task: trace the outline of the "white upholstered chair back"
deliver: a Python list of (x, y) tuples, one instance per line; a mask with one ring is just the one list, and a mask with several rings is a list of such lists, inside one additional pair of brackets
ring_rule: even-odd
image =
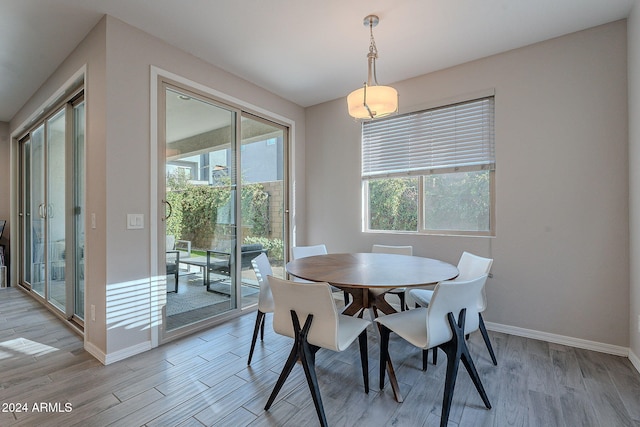
[(294, 332), (292, 323), (291, 310), (296, 312), (301, 328), (310, 313), (314, 315), (307, 340), (310, 344), (340, 352), (344, 349), (340, 344), (338, 334), (338, 312), (328, 283), (324, 282), (314, 283), (301, 283), (280, 279), (269, 275), (269, 280), (275, 303), (273, 326), (276, 333), (294, 338)]
[(427, 310), (426, 323), (427, 321), (427, 344), (426, 348), (431, 348), (449, 341), (453, 336), (452, 331), (447, 319), (448, 312), (452, 312), (457, 322), (460, 311), (466, 308), (465, 323), (465, 334), (473, 332), (479, 328), (479, 324), (478, 307), (477, 302), (488, 275), (484, 275), (467, 281), (455, 281), (442, 282), (436, 285), (432, 298)]
[(292, 247), (292, 257), (295, 261), (295, 259), (303, 258), (318, 255), (323, 255), (328, 253), (327, 249), (325, 244), (318, 244), (320, 245), (304, 246), (300, 246)]
[[(486, 258), (475, 255), (465, 251), (461, 256), (457, 267), (459, 271), (459, 276), (452, 282), (466, 281), (480, 276), (489, 274), (493, 261), (493, 259)], [(479, 312), (485, 311), (487, 305), (487, 301), (485, 287), (483, 286), (480, 297), (478, 301), (479, 308)]]
[[(412, 256), (413, 252), (413, 247), (408, 245), (406, 246), (394, 246), (390, 245), (374, 244), (371, 251), (373, 253), (382, 253)], [(376, 295), (379, 295), (387, 291), (394, 294), (399, 295), (401, 306), (404, 302), (404, 292), (407, 290), (404, 288), (395, 288), (391, 290), (383, 290), (371, 289), (371, 292)], [(404, 306), (400, 308), (404, 311)]]
[(392, 254), (407, 255), (411, 256), (413, 253), (413, 246), (393, 246), (389, 245), (373, 244), (371, 252), (374, 253), (383, 253)]
[(272, 267), (265, 253), (262, 253), (254, 258), (251, 262), (259, 284), (259, 292), (258, 309), (264, 313), (270, 313), (274, 311), (274, 303), (272, 294), (268, 279), (267, 277), (273, 275)]
[[(292, 247), (292, 260), (313, 256), (320, 255), (324, 255), (328, 253), (327, 249), (325, 244), (318, 244), (320, 245), (304, 246), (300, 246)], [(310, 281), (294, 277), (293, 276), (293, 281), (303, 283), (310, 283)]]

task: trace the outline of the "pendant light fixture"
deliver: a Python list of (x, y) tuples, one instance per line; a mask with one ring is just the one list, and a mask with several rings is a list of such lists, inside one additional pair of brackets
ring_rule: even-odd
[(382, 86), (378, 85), (376, 74), (376, 60), (378, 57), (378, 53), (373, 34), (373, 29), (379, 22), (379, 17), (375, 15), (368, 15), (363, 22), (365, 26), (369, 26), (370, 32), (370, 42), (369, 51), (367, 55), (368, 61), (368, 78), (363, 87), (352, 92), (347, 97), (347, 101), (349, 114), (356, 119), (369, 120), (386, 116), (398, 112), (398, 93), (394, 88), (387, 86)]

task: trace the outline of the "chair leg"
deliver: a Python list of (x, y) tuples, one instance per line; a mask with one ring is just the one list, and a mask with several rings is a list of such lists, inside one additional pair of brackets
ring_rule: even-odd
[(326, 427), (328, 426), (321, 398), (315, 370), (315, 354), (320, 348), (308, 343), (307, 338), (311, 325), (314, 316), (310, 313), (305, 321), (304, 327), (300, 328), (299, 320), (295, 311), (291, 310), (295, 339), (293, 347), (289, 356), (265, 407), (265, 411), (270, 408), (290, 373), (297, 360), (301, 361), (319, 419), (321, 426)]
[[(422, 361), (423, 365), (422, 370), (425, 371), (427, 370), (428, 362), (428, 350), (423, 350), (422, 353)], [(432, 348), (432, 362), (435, 366), (437, 363), (437, 351), (438, 351), (437, 347), (433, 347), (435, 348)], [(422, 307), (416, 301), (415, 305), (415, 309), (416, 308)]]
[(487, 409), (491, 409), (491, 405), (485, 390), (482, 384), (472, 359), (469, 354), (468, 349), (469, 348), (465, 348), (461, 356), (462, 362), (470, 376)]
[(398, 296), (400, 301), (401, 311), (405, 311), (409, 308), (406, 305), (406, 303), (405, 292), (401, 292), (397, 294)]
[(460, 358), (459, 348), (456, 344), (452, 342), (456, 338), (454, 337), (451, 341), (442, 347), (447, 356), (447, 362), (445, 384), (443, 398), (441, 418), (440, 427), (447, 427), (455, 385)]
[[(173, 291), (169, 291), (168, 288), (168, 286), (166, 292), (169, 293), (178, 293), (178, 286), (179, 274), (179, 270), (177, 267), (175, 273), (170, 273), (170, 274), (174, 276), (174, 289)], [(167, 281), (167, 285), (169, 285), (168, 280)], [(169, 273), (169, 272), (167, 272), (167, 277)]]
[(254, 329), (250, 351), (247, 364), (250, 365), (256, 342), (259, 329), (260, 329), (260, 325), (264, 323), (264, 321), (265, 313), (263, 313), (259, 310), (258, 310), (255, 324)]
[(386, 363), (389, 358), (388, 349), (389, 342), (389, 338), (391, 330), (384, 326), (385, 325), (380, 325), (380, 350), (379, 379), (380, 377), (379, 389), (382, 390), (384, 386), (385, 378)]
[(323, 407), (320, 391), (315, 370), (315, 356), (306, 340), (302, 343), (301, 360), (302, 364), (316, 410), (321, 426), (327, 427), (328, 425)]
[(261, 325), (261, 341), (264, 341), (264, 333), (265, 321), (266, 317), (263, 313)]
[(291, 372), (296, 362), (299, 359), (297, 337), (296, 340), (281, 373), (271, 394), (264, 409), (267, 410), (271, 407), (278, 393), (284, 384), (287, 378)]
[(294, 329), (296, 336), (299, 336), (298, 342), (300, 359), (304, 370), (307, 381), (321, 426), (327, 427), (328, 425), (324, 411), (315, 369), (315, 353), (318, 351), (319, 347), (312, 346), (308, 343), (307, 339), (313, 317), (313, 315), (309, 314), (302, 329), (300, 329), (299, 321), (296, 313), (292, 309), (291, 313)]
[(483, 318), (481, 313), (479, 313), (479, 327), (483, 338), (491, 357), (492, 361), (495, 366), (497, 366), (497, 360), (493, 349), (490, 340), (484, 323)]
[(453, 313), (448, 313), (448, 321), (453, 333), (453, 338), (448, 342), (440, 346), (447, 355), (447, 366), (440, 427), (446, 427), (448, 422), (455, 385), (459, 363), (462, 360), (464, 366), (471, 377), (487, 409), (491, 409), (491, 405), (489, 401), (466, 345), (464, 334), (465, 314), (467, 309), (462, 309), (459, 315), (456, 323)]
[(350, 301), (350, 297), (348, 292), (347, 291), (343, 291), (344, 299), (345, 308), (348, 305)]
[[(432, 362), (435, 366), (437, 363), (437, 347), (432, 348)], [(423, 370), (426, 371), (427, 361), (427, 350), (423, 351)], [(415, 308), (418, 308), (422, 306), (416, 302), (415, 304)]]
[(359, 345), (363, 378), (365, 390), (365, 393), (369, 394), (369, 385), (368, 362), (367, 332), (366, 329), (358, 337), (359, 341)]

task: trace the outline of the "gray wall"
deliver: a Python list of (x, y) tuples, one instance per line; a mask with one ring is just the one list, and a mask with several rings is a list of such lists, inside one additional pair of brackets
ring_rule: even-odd
[(345, 98), (307, 108), (306, 161), (308, 227), (305, 242), (310, 244), (325, 242), (330, 251), (369, 251), (371, 243), (412, 244), (417, 255), (434, 257), (456, 263), (463, 249), (494, 258), (493, 275), (487, 286), (489, 305), (485, 317), (489, 322), (624, 347), (629, 345), (629, 281), (626, 21), (620, 21), (394, 84), (400, 95), (401, 110), (407, 111), (422, 105), (444, 103), (450, 98), (495, 88), (496, 110), (496, 238), (446, 237), (366, 234), (361, 231), (360, 126), (347, 116)]
[[(290, 119), (296, 123), (296, 144), (304, 144), (304, 110), (300, 107), (165, 43), (112, 17), (107, 17), (107, 109), (108, 113), (107, 124), (107, 209), (106, 213), (108, 233), (107, 240), (107, 300), (111, 289), (118, 294), (118, 288), (132, 280), (146, 280), (154, 274), (149, 255), (150, 250), (151, 228), (159, 221), (151, 215), (151, 207), (154, 200), (150, 190), (150, 170), (152, 163), (158, 160), (149, 157), (150, 127), (150, 67), (155, 66), (220, 92)], [(131, 346), (131, 342), (144, 342), (148, 335), (148, 330), (143, 326), (133, 328), (124, 321), (119, 328), (109, 327), (109, 353)], [(144, 230), (126, 230), (124, 221), (127, 213), (144, 213), (147, 225)], [(133, 315), (129, 322), (136, 324), (136, 319)]]
[[(12, 133), (81, 67), (86, 64), (87, 141), (86, 158), (87, 175), (85, 224), (91, 224), (90, 213), (96, 214), (96, 229), (86, 229), (86, 312), (90, 314), (90, 305), (96, 305), (96, 320), (85, 321), (85, 347), (100, 359), (107, 362), (144, 350), (152, 344), (157, 306), (152, 300), (157, 274), (152, 256), (159, 244), (153, 240), (152, 228), (158, 226), (159, 220), (151, 216), (157, 195), (152, 193), (152, 165), (158, 160), (151, 157), (151, 67), (155, 66), (206, 87), (285, 118), (295, 124), (294, 145), (304, 145), (304, 109), (298, 106), (159, 40), (112, 17), (106, 16), (19, 112), (10, 124)], [(146, 227), (141, 230), (126, 230), (126, 213), (143, 213)], [(299, 165), (304, 165), (304, 150), (291, 150)], [(294, 197), (304, 201), (303, 187), (298, 185)], [(302, 166), (292, 178), (295, 184), (301, 172)], [(128, 305), (118, 305), (124, 296)]]
[[(106, 243), (105, 212), (106, 200), (105, 196), (106, 180), (105, 170), (106, 136), (106, 99), (106, 20), (102, 19), (94, 28), (11, 120), (10, 127), (12, 136), (16, 137), (24, 131), (24, 127), (50, 100), (72, 77), (75, 73), (85, 67), (86, 71), (85, 93), (86, 109), (86, 141), (85, 160), (88, 173), (86, 179), (86, 208), (85, 213), (96, 212), (97, 229), (86, 229), (85, 244), (85, 304), (88, 314), (90, 305), (96, 305), (96, 321), (85, 323), (85, 342), (105, 353), (107, 346), (107, 331), (105, 325), (105, 309)], [(86, 216), (84, 224), (91, 224), (90, 220)], [(17, 175), (17, 168), (13, 169), (13, 176)], [(11, 267), (16, 267), (16, 256)], [(14, 141), (13, 147), (17, 146)]]
[[(640, 355), (640, 336), (636, 328), (640, 307), (640, 268), (629, 261), (629, 208), (631, 212), (631, 254), (637, 253), (640, 175), (632, 168), (630, 182), (627, 155), (632, 165), (640, 163), (640, 124), (629, 122), (630, 146), (627, 151), (627, 61), (625, 21), (614, 23), (394, 84), (400, 94), (403, 111), (487, 89), (495, 89), (497, 162), (496, 182), (497, 232), (495, 238), (378, 235), (361, 233), (359, 126), (347, 116), (344, 98), (304, 110), (259, 88), (107, 16), (10, 122), (12, 132), (80, 67), (87, 65), (87, 212), (96, 212), (98, 228), (87, 233), (87, 305), (97, 304), (97, 321), (86, 325), (86, 341), (108, 355), (149, 340), (149, 331), (143, 327), (107, 329), (106, 286), (150, 277), (150, 231), (125, 231), (123, 217), (126, 212), (143, 212), (148, 220), (150, 209), (149, 108), (149, 68), (153, 64), (296, 121), (293, 182), (296, 204), (292, 211), (293, 231), (299, 244), (326, 242), (330, 251), (369, 250), (371, 243), (413, 244), (416, 254), (456, 262), (463, 249), (494, 258), (493, 278), (488, 283), (489, 308), (484, 318), (492, 322), (627, 347)], [(637, 6), (629, 20), (629, 112), (636, 117), (640, 106), (640, 12)], [(0, 123), (0, 162), (9, 162), (10, 148), (4, 138), (7, 126)], [(9, 200), (9, 174), (0, 181), (0, 200)]]

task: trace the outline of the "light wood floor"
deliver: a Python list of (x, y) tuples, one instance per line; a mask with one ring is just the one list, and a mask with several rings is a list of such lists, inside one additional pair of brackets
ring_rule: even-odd
[[(83, 350), (81, 339), (30, 298), (14, 288), (0, 290), (0, 426), (184, 426), (315, 426), (318, 422), (301, 367), (296, 366), (274, 406), (266, 413), (263, 408), (290, 349), (291, 341), (273, 333), (269, 321), (264, 343), (258, 344), (251, 367), (245, 365), (255, 314), (247, 315), (220, 326), (105, 367)], [(499, 363), (498, 367), (492, 365), (479, 334), (472, 334), (469, 346), (494, 409), (486, 411), (464, 368), (459, 371), (449, 426), (640, 426), (640, 376), (628, 359), (504, 334), (490, 332)], [(427, 372), (421, 372), (420, 353), (392, 335), (390, 349), (405, 400), (402, 404), (396, 402), (388, 384), (383, 391), (378, 390), (378, 343), (376, 334), (371, 327), (369, 342), (371, 392), (367, 395), (363, 392), (357, 345), (342, 353), (321, 350), (317, 356), (319, 383), (330, 426), (438, 426), (444, 379), (445, 355), (441, 353), (437, 367), (430, 364)], [(26, 405), (27, 412), (6, 412), (12, 404)], [(34, 412), (41, 404), (49, 405), (48, 412)], [(67, 402), (71, 410), (64, 413)]]

